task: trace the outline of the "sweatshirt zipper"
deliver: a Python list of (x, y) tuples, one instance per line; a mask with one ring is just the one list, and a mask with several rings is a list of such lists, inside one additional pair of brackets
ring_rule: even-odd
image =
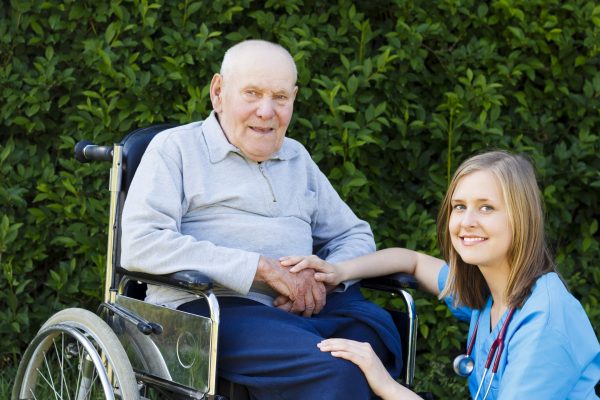
[(277, 202), (273, 188), (267, 176), (263, 166), (261, 162), (260, 164), (259, 162), (258, 167), (269, 188), (273, 201), (273, 202)]

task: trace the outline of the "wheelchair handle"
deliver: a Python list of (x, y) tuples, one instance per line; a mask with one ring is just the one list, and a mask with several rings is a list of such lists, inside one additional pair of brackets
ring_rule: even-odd
[(113, 146), (104, 146), (96, 145), (89, 141), (85, 140), (79, 142), (75, 145), (74, 152), (74, 156), (76, 160), (82, 163), (86, 163), (92, 161), (112, 161), (113, 155)]

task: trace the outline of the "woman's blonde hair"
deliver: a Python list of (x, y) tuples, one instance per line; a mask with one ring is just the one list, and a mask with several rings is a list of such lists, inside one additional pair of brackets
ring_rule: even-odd
[(449, 229), (449, 221), (452, 210), (451, 200), (458, 184), (463, 177), (477, 171), (489, 171), (495, 176), (500, 187), (505, 202), (512, 234), (512, 241), (508, 251), (508, 259), (510, 270), (505, 296), (510, 307), (521, 307), (531, 292), (532, 288), (538, 277), (548, 272), (557, 272), (545, 240), (543, 208), (542, 200), (532, 165), (525, 157), (503, 151), (491, 151), (471, 157), (461, 164), (452, 179), (438, 215), (437, 231), (440, 248), (444, 258), (449, 263), (449, 277), (441, 296), (452, 296), (455, 303), (478, 309), (483, 308), (490, 291), (478, 267), (464, 262), (452, 245)]

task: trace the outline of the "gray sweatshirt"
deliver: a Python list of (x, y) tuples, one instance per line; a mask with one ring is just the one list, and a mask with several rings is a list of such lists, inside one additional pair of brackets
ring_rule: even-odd
[[(188, 269), (200, 271), (213, 280), (218, 294), (245, 296), (269, 305), (276, 294), (268, 286), (253, 283), (260, 255), (276, 258), (283, 256), (315, 254), (331, 262), (337, 262), (375, 251), (375, 245), (369, 225), (358, 218), (341, 199), (302, 145), (293, 139), (285, 138), (281, 149), (268, 160), (260, 163), (245, 158), (237, 148), (229, 143), (215, 116), (213, 112), (206, 120), (178, 127), (159, 133), (148, 146), (129, 189), (122, 216), (121, 265), (129, 270), (157, 274), (165, 274)], [(175, 308), (182, 303), (196, 299), (193, 295), (162, 287), (149, 287), (146, 301)]]

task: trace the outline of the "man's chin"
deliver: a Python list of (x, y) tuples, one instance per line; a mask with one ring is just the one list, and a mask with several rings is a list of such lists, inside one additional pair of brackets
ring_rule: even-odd
[(271, 146), (266, 147), (260, 147), (250, 148), (245, 150), (241, 149), (245, 156), (250, 159), (254, 161), (259, 162), (265, 161), (271, 158), (275, 154), (276, 154), (280, 147)]

